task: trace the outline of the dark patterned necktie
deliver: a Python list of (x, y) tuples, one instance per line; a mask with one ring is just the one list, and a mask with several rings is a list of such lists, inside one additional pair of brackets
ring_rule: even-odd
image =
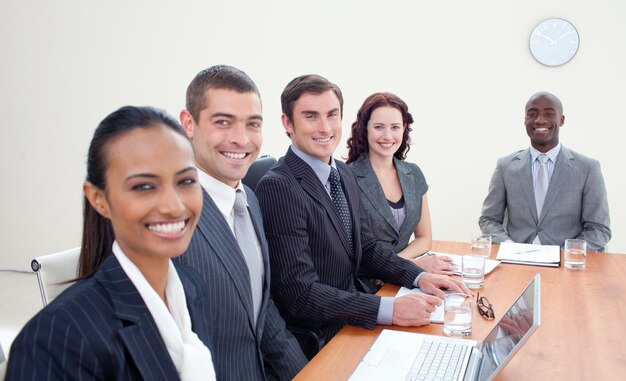
[(345, 232), (347, 236), (351, 251), (353, 250), (352, 223), (351, 216), (347, 201), (341, 185), (340, 177), (338, 171), (334, 168), (331, 167), (331, 171), (329, 177), (331, 188), (331, 197), (341, 219)]

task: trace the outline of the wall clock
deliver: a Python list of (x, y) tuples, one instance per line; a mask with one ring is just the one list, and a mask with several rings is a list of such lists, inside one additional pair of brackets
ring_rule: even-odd
[(578, 50), (580, 41), (578, 32), (574, 26), (569, 22), (563, 19), (557, 18), (551, 18), (541, 22), (532, 30), (529, 41), (530, 52), (535, 59), (542, 64), (548, 66), (559, 66), (568, 62), (574, 57)]

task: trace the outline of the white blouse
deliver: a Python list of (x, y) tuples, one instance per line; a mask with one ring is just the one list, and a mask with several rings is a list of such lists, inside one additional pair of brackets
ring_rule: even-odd
[(113, 244), (113, 252), (125, 272), (140, 294), (152, 316), (182, 381), (195, 380), (215, 380), (216, 378), (210, 351), (191, 329), (191, 321), (182, 284), (177, 272), (170, 259), (169, 263), (168, 276), (165, 293), (168, 305), (162, 300), (137, 267), (123, 252), (116, 241)]

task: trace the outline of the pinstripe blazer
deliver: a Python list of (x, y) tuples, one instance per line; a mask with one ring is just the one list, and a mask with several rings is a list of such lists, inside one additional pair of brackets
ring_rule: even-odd
[(410, 287), (421, 270), (412, 263), (399, 257), (389, 250), (385, 250), (370, 232), (365, 215), (362, 211), (359, 189), (354, 176), (346, 164), (336, 161), (345, 194), (352, 214), (354, 252), (350, 251), (349, 244), (339, 216), (328, 194), (311, 167), (290, 150), (261, 180), (256, 189), (263, 215), (273, 272), (272, 283), (272, 293), (280, 310), (288, 324), (304, 325), (319, 328), (328, 341), (345, 324), (371, 328), (375, 326), (381, 297), (355, 291), (357, 271), (360, 267), (386, 281)]
[(531, 243), (538, 234), (542, 244), (563, 246), (565, 239), (578, 238), (587, 240), (589, 251), (603, 251), (611, 236), (609, 212), (606, 190), (599, 162), (561, 146), (540, 216), (537, 215), (529, 149), (519, 151), (498, 160), (489, 188), (489, 192), (484, 202), (479, 224), (483, 232), (491, 234), (497, 243), (511, 239), (516, 242)]
[[(26, 324), (13, 343), (5, 380), (54, 380), (58, 379), (77, 380), (81, 379), (100, 380), (177, 380), (179, 376), (151, 315), (143, 300), (115, 257), (110, 255), (93, 276), (70, 287)], [(209, 348), (209, 328), (203, 314), (204, 308), (205, 288), (199, 275), (192, 270), (177, 265), (178, 272), (183, 284), (194, 331)]]
[(254, 193), (245, 185), (250, 214), (260, 242), (265, 266), (265, 277), (262, 303), (256, 326), (254, 324), (250, 279), (245, 259), (227, 222), (207, 192), (203, 190), (203, 207), (201, 216), (187, 252), (175, 260), (194, 268), (202, 275), (208, 287), (209, 295), (209, 302), (207, 314), (211, 327), (213, 348), (212, 352), (217, 378), (221, 380), (262, 380), (273, 377), (286, 380), (294, 377), (307, 361), (293, 336), (289, 333), (269, 294), (270, 272), (267, 247), (258, 202)]
[(393, 158), (405, 203), (406, 216), (403, 225), (398, 228), (382, 187), (367, 157), (364, 156), (349, 164), (355, 176), (361, 192), (363, 209), (368, 218), (368, 222), (376, 239), (382, 242), (385, 247), (390, 249), (397, 253), (407, 247), (409, 241), (421, 218), (422, 210), (422, 198), (428, 190), (428, 186), (420, 168), (415, 164)]

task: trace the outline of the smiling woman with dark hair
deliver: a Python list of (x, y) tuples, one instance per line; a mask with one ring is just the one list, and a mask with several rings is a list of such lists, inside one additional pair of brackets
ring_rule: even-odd
[[(358, 111), (356, 120), (352, 125), (352, 133), (348, 141), (348, 158), (347, 162), (355, 175), (361, 191), (363, 206), (375, 237), (403, 258), (413, 260), (420, 267), (430, 272), (448, 274), (452, 269), (449, 257), (441, 256), (424, 256), (414, 259), (430, 250), (432, 243), (431, 223), (427, 196), (428, 186), (423, 174), (417, 165), (403, 161), (410, 148), (409, 135), (413, 119), (405, 102), (394, 94), (388, 93), (375, 93), (368, 97)], [(412, 234), (415, 238), (409, 243)]]
[(202, 197), (194, 164), (192, 147), (179, 124), (164, 112), (148, 107), (124, 107), (105, 117), (96, 130), (89, 149), (86, 180), (84, 184), (84, 231), (80, 261), (79, 282), (69, 288), (28, 322), (13, 344), (7, 370), (7, 380), (18, 379), (171, 380), (200, 380), (215, 379), (208, 337), (209, 331), (204, 315), (204, 283), (193, 270), (173, 265), (171, 259), (182, 254), (187, 248), (202, 208)]

